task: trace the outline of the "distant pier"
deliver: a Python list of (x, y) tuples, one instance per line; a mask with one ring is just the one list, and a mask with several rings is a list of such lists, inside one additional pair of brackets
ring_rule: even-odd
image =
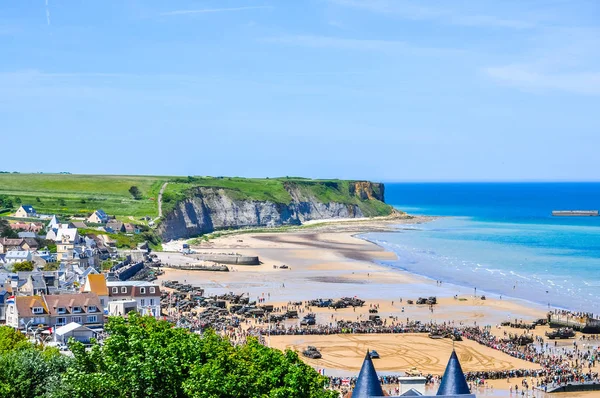
[(552, 211), (552, 216), (573, 217), (580, 217), (599, 216), (599, 211), (597, 210), (556, 210)]

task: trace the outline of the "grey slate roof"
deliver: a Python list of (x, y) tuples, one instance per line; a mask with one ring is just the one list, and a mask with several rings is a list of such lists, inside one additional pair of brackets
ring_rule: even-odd
[(369, 353), (367, 351), (364, 361), (357, 379), (355, 387), (352, 393), (352, 397), (355, 398), (380, 397), (384, 395), (381, 385)]
[(416, 390), (412, 388), (411, 389), (407, 391), (400, 395), (403, 396), (421, 396), (423, 395)]
[(445, 395), (466, 395), (471, 394), (467, 383), (461, 366), (455, 351), (453, 350), (447, 365), (439, 388), (436, 395), (438, 396)]
[(32, 285), (34, 289), (46, 289), (46, 284), (42, 274), (31, 274), (30, 277), (32, 281)]

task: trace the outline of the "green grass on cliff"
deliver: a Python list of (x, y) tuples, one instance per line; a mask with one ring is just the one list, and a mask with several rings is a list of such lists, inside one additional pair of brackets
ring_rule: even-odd
[[(312, 198), (324, 203), (334, 202), (358, 206), (367, 217), (386, 215), (391, 214), (391, 207), (379, 200), (362, 200), (352, 192), (351, 186), (352, 182), (345, 180), (313, 180), (296, 177), (288, 178), (288, 177), (268, 179), (252, 179), (232, 177), (215, 178), (211, 177), (189, 177), (178, 179), (174, 182), (170, 182), (163, 196), (163, 211), (167, 212), (173, 209), (177, 202), (191, 196), (196, 188), (205, 187), (220, 188), (227, 192), (228, 196), (235, 200), (246, 200), (267, 201), (287, 205), (292, 201), (292, 197), (286, 188), (292, 186), (297, 188), (301, 195), (301, 200)], [(380, 192), (378, 188), (375, 188), (377, 196)]]
[[(352, 194), (352, 182), (343, 180), (314, 180), (297, 177), (254, 179), (234, 177), (179, 177), (49, 174), (28, 174), (9, 173), (0, 175), (0, 195), (13, 200), (13, 213), (20, 204), (31, 204), (40, 214), (77, 215), (86, 215), (101, 207), (107, 214), (121, 218), (131, 216), (137, 217), (146, 216), (154, 217), (158, 215), (157, 199), (160, 188), (164, 182), (169, 182), (163, 196), (163, 215), (174, 208), (177, 202), (191, 196), (197, 187), (210, 187), (224, 189), (233, 200), (246, 200), (267, 201), (287, 205), (293, 200), (286, 188), (291, 185), (296, 187), (304, 199), (313, 197), (320, 202), (335, 202), (359, 206), (366, 216), (388, 215), (392, 208), (377, 200), (363, 200)], [(134, 200), (129, 192), (130, 186), (137, 186), (143, 197), (139, 200)]]
[[(164, 177), (142, 176), (84, 175), (56, 174), (33, 174), (7, 173), (0, 175), (0, 194), (12, 199), (15, 211), (22, 204), (30, 204), (41, 214), (84, 215), (100, 208), (110, 215), (125, 216), (156, 216), (158, 212), (156, 200), (162, 182), (168, 179)], [(137, 186), (141, 192), (142, 196), (141, 200), (134, 200), (132, 195), (128, 192), (131, 186)]]

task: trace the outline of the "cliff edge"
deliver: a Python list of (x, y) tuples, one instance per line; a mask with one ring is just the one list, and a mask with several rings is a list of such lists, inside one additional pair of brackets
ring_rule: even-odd
[(214, 179), (188, 177), (188, 179), (170, 183), (163, 197), (166, 206), (163, 218), (158, 228), (158, 232), (164, 240), (169, 240), (196, 236), (218, 230), (248, 227), (263, 227), (289, 225), (301, 225), (304, 221), (337, 218), (355, 218), (388, 215), (392, 213), (393, 208), (384, 203), (384, 184), (365, 181), (319, 180), (295, 179), (267, 179), (263, 180), (228, 178)]

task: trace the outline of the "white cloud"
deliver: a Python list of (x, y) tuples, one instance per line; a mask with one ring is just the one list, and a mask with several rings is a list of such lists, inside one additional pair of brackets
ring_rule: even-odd
[(524, 90), (557, 90), (581, 94), (596, 95), (600, 95), (600, 72), (549, 72), (537, 69), (535, 65), (515, 65), (502, 66), (485, 68), (484, 71), (487, 75), (499, 81)]
[(176, 10), (162, 13), (161, 15), (167, 16), (180, 15), (185, 15), (200, 14), (211, 13), (230, 12), (234, 12), (250, 10), (263, 9), (270, 9), (273, 7), (267, 6), (247, 6), (245, 7), (218, 8), (207, 9), (181, 10)]

